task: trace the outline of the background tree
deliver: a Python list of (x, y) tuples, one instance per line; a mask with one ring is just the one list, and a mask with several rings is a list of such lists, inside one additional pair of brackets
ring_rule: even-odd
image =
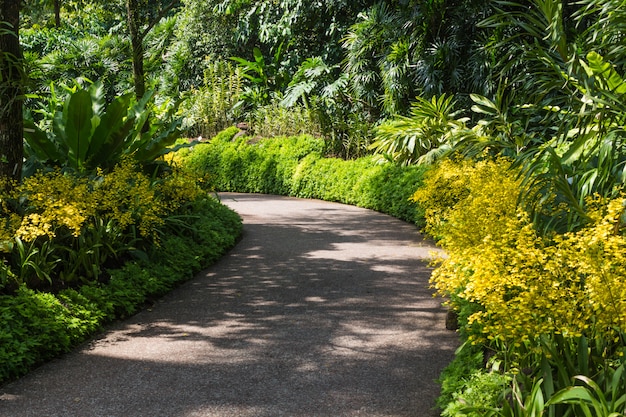
[(61, 25), (60, 10), (60, 0), (54, 0), (53, 2), (53, 6), (55, 19), (55, 23), (57, 27), (60, 27)]
[(76, 0), (71, 1), (65, 0), (22, 0), (22, 24), (30, 25), (35, 24), (48, 27), (54, 26), (58, 28), (62, 26), (61, 13), (64, 8), (63, 12), (67, 11), (72, 8), (76, 8), (80, 5), (75, 5), (70, 3), (76, 3)]
[(138, 99), (144, 96), (146, 89), (145, 82), (144, 59), (144, 41), (149, 32), (154, 28), (156, 24), (179, 4), (178, 0), (169, 1), (165, 3), (159, 2), (153, 2), (146, 0), (126, 0), (128, 27), (131, 43), (132, 51), (133, 77), (135, 94)]
[(489, 60), (482, 47), (487, 41), (490, 32), (478, 27), (478, 23), (491, 12), (490, 2), (482, 0), (415, 1), (381, 1), (361, 12), (344, 37), (343, 44), (346, 53), (344, 70), (349, 75), (351, 91), (355, 99), (365, 102), (374, 115), (386, 117), (409, 112), (411, 101), (418, 95), (428, 99), (441, 94), (459, 94), (458, 101), (468, 101), (468, 94), (473, 93), (485, 94), (493, 88), (488, 84)]
[(22, 94), (21, 89), (23, 72), (19, 38), (20, 1), (11, 0), (0, 0), (0, 118), (0, 177), (20, 180), (23, 160), (23, 125)]

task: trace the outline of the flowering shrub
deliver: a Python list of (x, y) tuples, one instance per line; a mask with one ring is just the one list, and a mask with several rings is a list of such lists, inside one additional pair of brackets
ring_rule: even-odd
[[(428, 174), (423, 187), (412, 196), (426, 211), (427, 230), (442, 237), (439, 242), (449, 256), (439, 261), (439, 267), (433, 272), (432, 283), (439, 294), (452, 297), (457, 309), (466, 302), (475, 307), (468, 312), (466, 330), (474, 343), (494, 341), (505, 345), (518, 346), (530, 342), (529, 346), (538, 346), (540, 336), (559, 334), (567, 338), (576, 338), (589, 333), (610, 340), (626, 330), (626, 240), (620, 232), (622, 215), (626, 204), (625, 197), (609, 201), (597, 199), (590, 205), (594, 207), (589, 214), (594, 221), (578, 231), (561, 235), (543, 236), (536, 231), (527, 214), (518, 207), (517, 201), (521, 191), (517, 174), (506, 160), (457, 163), (445, 162)], [(442, 190), (442, 183), (453, 186)]]
[(111, 217), (122, 231), (135, 226), (143, 238), (150, 238), (155, 227), (163, 223), (163, 216), (167, 214), (166, 203), (156, 198), (156, 191), (148, 177), (137, 171), (133, 165), (126, 163), (114, 168), (111, 174), (102, 176), (94, 182), (92, 198), (98, 203), (98, 209), (95, 214), (102, 217)]
[(117, 265), (133, 255), (137, 256), (158, 241), (159, 228), (163, 226), (166, 219), (200, 197), (200, 191), (195, 182), (175, 173), (153, 181), (128, 162), (123, 162), (106, 175), (101, 172), (91, 178), (74, 176), (57, 170), (38, 174), (27, 178), (10, 192), (0, 195), (0, 290), (11, 291), (23, 282), (34, 288), (61, 288), (76, 280), (92, 280), (101, 278), (106, 268)]
[(86, 179), (62, 175), (58, 172), (44, 174), (38, 174), (28, 179), (18, 187), (16, 197), (21, 203), (24, 213), (19, 227), (15, 232), (15, 236), (30, 243), (40, 237), (54, 238), (59, 228), (67, 228), (74, 237), (79, 236), (83, 225), (89, 215), (95, 211), (94, 201), (90, 196)]
[[(449, 304), (458, 312), (462, 335), (472, 342), (471, 346), (491, 352), (492, 362), (506, 376), (513, 377), (508, 389), (500, 397), (503, 407), (493, 415), (529, 415), (517, 411), (507, 414), (510, 407), (506, 399), (513, 396), (524, 404), (540, 397), (555, 400), (549, 403), (549, 415), (570, 415), (572, 405), (559, 400), (575, 382), (574, 376), (602, 384), (608, 381), (621, 381), (610, 376), (623, 366), (624, 340), (626, 333), (626, 239), (624, 235), (626, 196), (610, 199), (597, 197), (586, 200), (588, 222), (577, 230), (566, 233), (542, 234), (518, 204), (520, 194), (524, 193), (516, 171), (506, 159), (476, 161), (446, 161), (429, 171), (422, 187), (412, 197), (424, 209), (428, 231), (437, 237), (448, 255), (436, 261), (438, 266), (430, 280), (439, 295), (449, 297)], [(483, 405), (495, 396), (475, 392), (478, 386), (472, 378), (457, 381), (459, 372), (452, 368), (443, 375), (443, 394), (440, 404), (448, 415), (453, 415), (478, 398)], [(479, 366), (476, 370), (463, 373), (481, 375), (486, 371)], [(460, 362), (456, 361), (450, 366), (460, 368)], [(614, 395), (621, 388), (610, 388)]]
[[(194, 216), (185, 216), (185, 227), (196, 232), (179, 236), (172, 233), (166, 228), (160, 235), (161, 246), (153, 246), (147, 259), (127, 262), (119, 268), (109, 270), (110, 276), (106, 283), (90, 281), (74, 288), (62, 289), (55, 293), (35, 291), (21, 284), (12, 294), (0, 294), (0, 384), (24, 374), (35, 366), (72, 348), (99, 329), (104, 323), (133, 314), (142, 307), (147, 299), (162, 295), (179, 283), (190, 278), (202, 268), (217, 260), (226, 249), (232, 246), (241, 230), (241, 220), (237, 215), (214, 199), (200, 197), (187, 207)], [(4, 271), (0, 262), (0, 274)], [(49, 242), (56, 242), (57, 238)]]

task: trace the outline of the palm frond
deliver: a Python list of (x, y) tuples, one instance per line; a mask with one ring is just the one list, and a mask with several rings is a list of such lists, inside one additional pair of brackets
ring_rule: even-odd
[(443, 95), (429, 100), (419, 97), (412, 103), (409, 117), (399, 116), (378, 126), (375, 130), (375, 140), (370, 147), (380, 154), (386, 155), (390, 159), (402, 165), (418, 164), (428, 163), (434, 160), (436, 156), (448, 153), (452, 148), (450, 140), (457, 137), (450, 132), (465, 128), (463, 119), (455, 119), (457, 114), (454, 110), (455, 102), (452, 96)]

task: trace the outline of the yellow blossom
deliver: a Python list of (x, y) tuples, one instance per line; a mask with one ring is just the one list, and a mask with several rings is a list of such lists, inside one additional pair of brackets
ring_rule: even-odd
[[(566, 337), (577, 338), (591, 328), (610, 339), (615, 331), (626, 332), (626, 241), (620, 232), (626, 199), (620, 198), (607, 202), (597, 197), (589, 202), (591, 223), (580, 231), (547, 239), (535, 230), (527, 215), (517, 204), (520, 187), (516, 174), (506, 160), (476, 162), (446, 162), (431, 172), (424, 185), (413, 198), (426, 208), (428, 230), (441, 238), (440, 243), (449, 255), (440, 261), (430, 280), (439, 294), (473, 303), (478, 310), (468, 317), (468, 331), (480, 331), (471, 335), (471, 341), (498, 340), (513, 345), (530, 341), (543, 334), (561, 334)], [(450, 189), (442, 189), (442, 184), (451, 185)]]

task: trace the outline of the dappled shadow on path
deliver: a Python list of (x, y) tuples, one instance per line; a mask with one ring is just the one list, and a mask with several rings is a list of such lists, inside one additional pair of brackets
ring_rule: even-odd
[[(239, 245), (216, 265), (161, 300), (149, 309), (124, 322), (82, 351), (55, 362), (6, 388), (0, 404), (0, 415), (119, 416), (432, 416), (437, 389), (434, 380), (452, 357), (456, 342), (455, 334), (444, 330), (444, 313), (428, 287), (430, 272), (425, 261), (432, 247), (424, 243), (414, 227), (384, 215), (347, 206), (266, 196), (228, 194), (222, 198), (245, 219), (244, 236)], [(49, 414), (45, 407), (56, 400), (55, 414)]]

